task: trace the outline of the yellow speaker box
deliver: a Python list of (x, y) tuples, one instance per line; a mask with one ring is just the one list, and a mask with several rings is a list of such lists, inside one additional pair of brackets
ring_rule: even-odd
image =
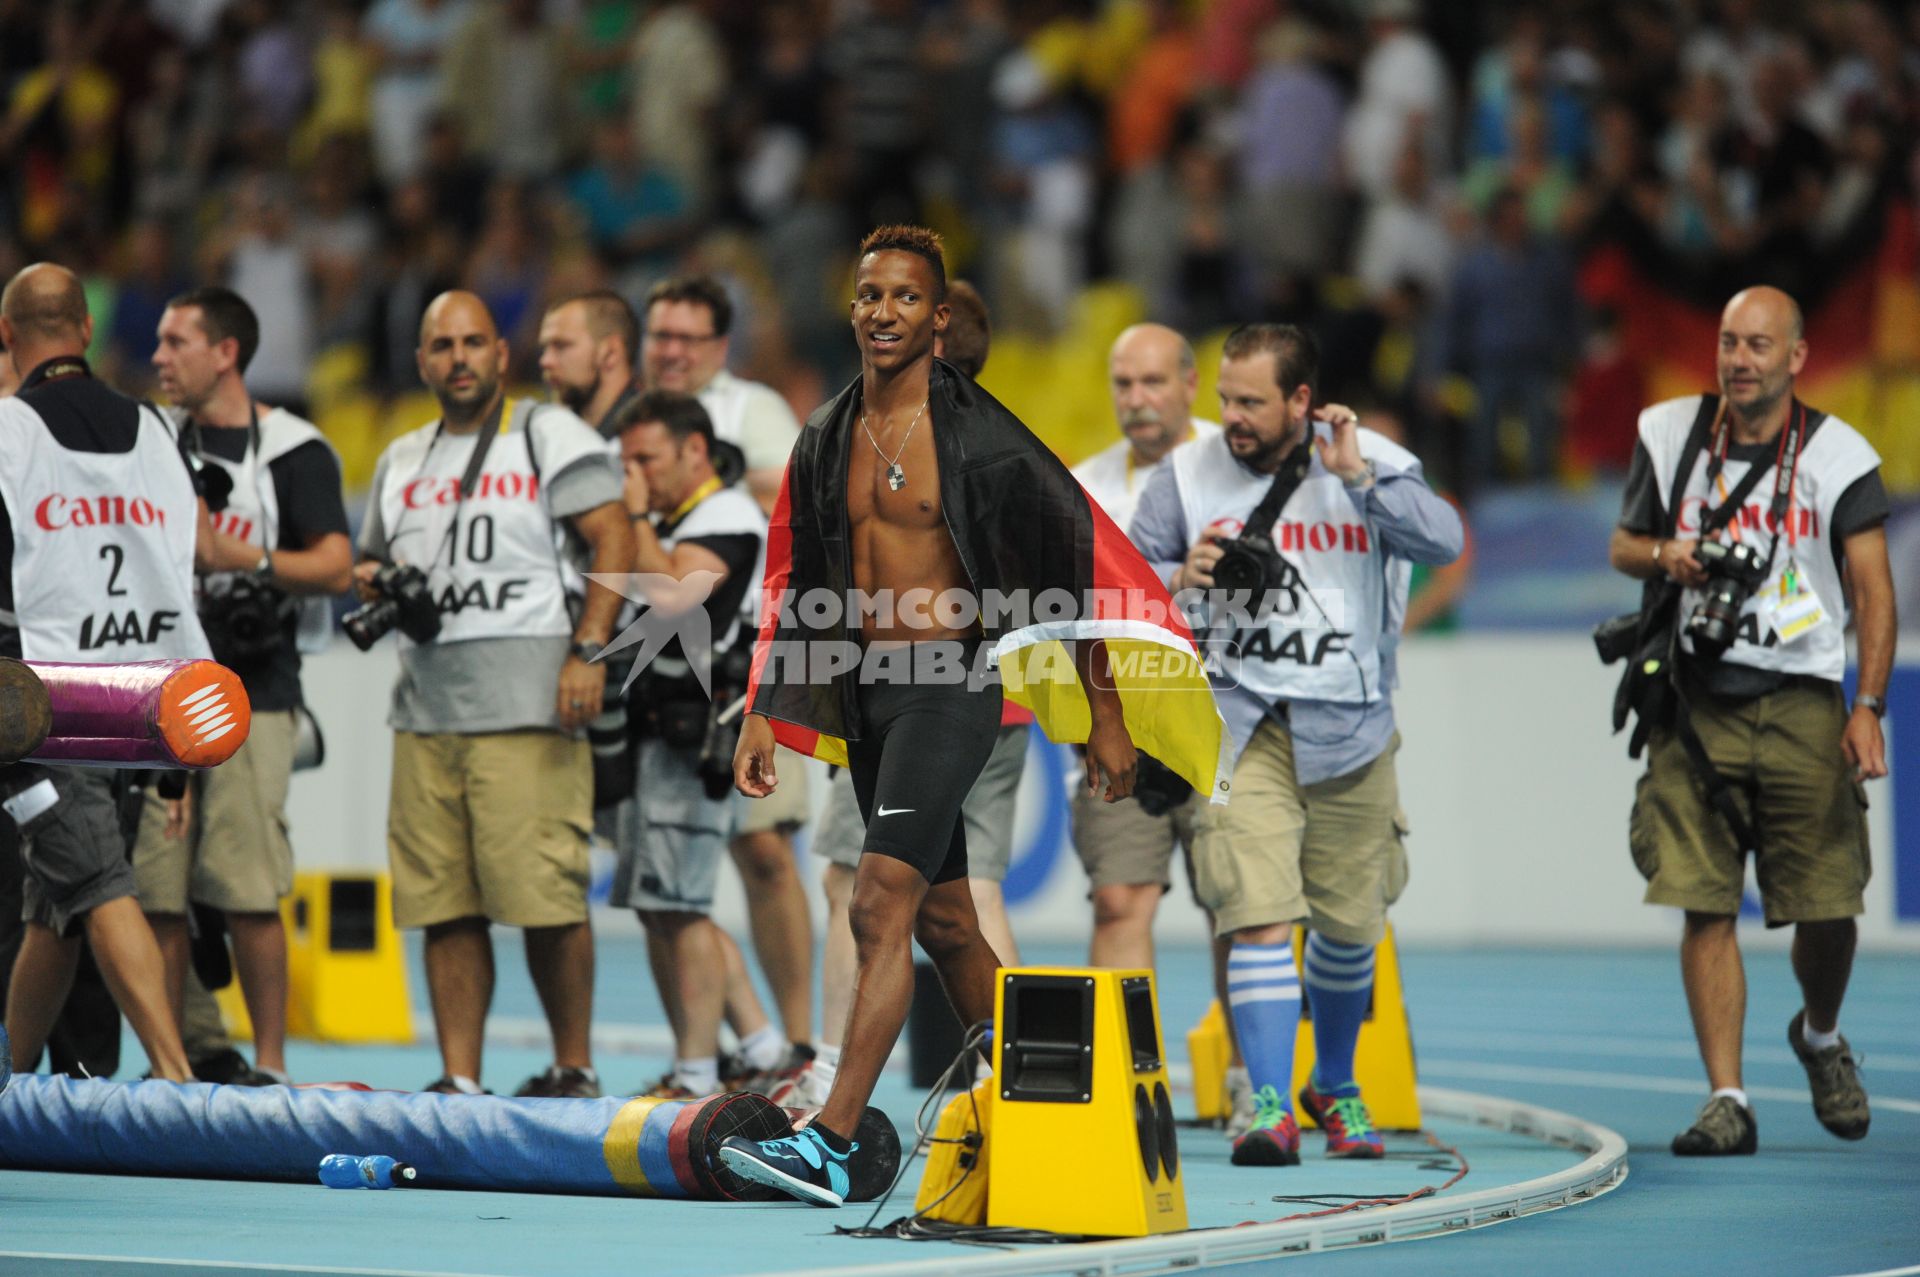
[[(414, 1040), (407, 974), (400, 938), (392, 923), (391, 879), (386, 873), (313, 872), (296, 874), (292, 893), (281, 902), (288, 943), (288, 1035), (322, 1041), (408, 1043)], [(250, 1040), (251, 1028), (237, 979), (216, 995), (231, 1034)]]
[[(1384, 1130), (1419, 1130), (1421, 1126), (1414, 1055), (1391, 927), (1375, 950), (1375, 976), (1372, 1002), (1360, 1031), (1355, 1058), (1355, 1074), (1375, 1124)], [(1220, 1006), (1216, 1000), (1188, 1036), (1198, 1116), (1203, 1120), (1222, 1120), (1229, 1114), (1223, 1079), (1229, 1050)], [(1292, 1092), (1295, 1096), (1307, 1080), (1316, 1056), (1309, 996), (1297, 1031)], [(1304, 929), (1295, 928), (1293, 942), (1297, 966), (1303, 965)], [(1315, 1125), (1296, 1105), (1296, 1115), (1304, 1128)]]
[(1108, 1237), (1140, 1236), (1185, 1230), (1188, 1220), (1152, 972), (1069, 968), (1003, 968), (996, 994), (996, 1093), (988, 1151), (988, 1224)]

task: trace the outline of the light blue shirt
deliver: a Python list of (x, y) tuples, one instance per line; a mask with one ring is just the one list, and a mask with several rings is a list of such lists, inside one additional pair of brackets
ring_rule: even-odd
[[(1396, 729), (1390, 694), (1397, 681), (1397, 633), (1382, 636), (1379, 653), (1380, 698), (1364, 704), (1303, 700), (1271, 704), (1239, 685), (1216, 685), (1216, 699), (1238, 753), (1246, 748), (1262, 721), (1270, 718), (1292, 733), (1296, 776), (1302, 786), (1346, 775), (1370, 762), (1385, 750)], [(1416, 469), (1402, 470), (1380, 465), (1375, 483), (1365, 490), (1347, 489), (1349, 499), (1389, 554), (1417, 563), (1446, 564), (1458, 557), (1464, 547), (1464, 528), (1456, 510), (1428, 487)], [(1143, 491), (1129, 530), (1131, 539), (1167, 583), (1184, 561), (1196, 536), (1187, 526), (1174, 467), (1166, 466), (1154, 474)]]

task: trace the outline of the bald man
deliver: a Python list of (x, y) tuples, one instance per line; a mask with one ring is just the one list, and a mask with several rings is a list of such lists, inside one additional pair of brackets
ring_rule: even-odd
[(610, 634), (621, 598), (591, 582), (577, 623), (568, 618), (555, 525), (563, 523), (588, 546), (592, 573), (631, 572), (635, 548), (619, 475), (600, 435), (566, 407), (506, 398), (507, 347), (485, 305), (469, 292), (448, 292), (431, 302), (422, 320), (416, 363), (439, 404), (442, 416), (390, 444), (378, 462), (355, 575), (363, 599), (379, 598), (379, 571), (385, 563), (418, 568), (439, 611), (439, 632), (426, 642), (399, 635), (401, 670), (388, 720), (396, 735), (388, 828), (396, 925), (426, 930), (425, 957), (445, 1074), (425, 1089), (445, 1093), (479, 1093), (484, 1026), (494, 978), (490, 922), (524, 928), (527, 961), (553, 1036), (555, 1063), (519, 1088), (522, 1095), (592, 1097), (600, 1093), (589, 1050), (594, 955), (586, 902), (592, 773), (582, 729), (601, 709), (606, 669), (595, 660)]
[[(1723, 311), (1718, 342), (1718, 393), (1667, 401), (1643, 410), (1622, 513), (1609, 550), (1614, 568), (1648, 585), (1641, 638), (1662, 641), (1678, 626), (1680, 658), (1667, 678), (1680, 710), (1653, 724), (1630, 827), (1633, 858), (1648, 882), (1645, 901), (1686, 911), (1680, 953), (1683, 981), (1711, 1093), (1693, 1125), (1673, 1140), (1673, 1153), (1685, 1156), (1751, 1154), (1758, 1130), (1741, 1077), (1746, 984), (1736, 934), (1747, 850), (1754, 851), (1762, 905), (1769, 927), (1794, 926), (1792, 963), (1804, 1000), (1787, 1027), (1788, 1042), (1808, 1074), (1816, 1119), (1840, 1139), (1864, 1138), (1871, 1114), (1849, 1045), (1838, 1028), (1870, 866), (1863, 782), (1888, 774), (1881, 724), (1896, 639), (1895, 601), (1884, 527), (1889, 506), (1875, 451), (1851, 426), (1796, 399), (1795, 382), (1810, 356), (1799, 306), (1780, 290), (1758, 287), (1736, 294)], [(1858, 638), (1858, 689), (1850, 708), (1843, 694), (1849, 616)]]
[[(1172, 855), (1176, 846), (1190, 859), (1199, 800), (1189, 789), (1166, 800), (1150, 792), (1117, 803), (1083, 801), (1082, 786), (1075, 789), (1071, 810), (1075, 847), (1089, 878), (1094, 919), (1089, 961), (1094, 966), (1121, 968), (1154, 966), (1153, 922), (1161, 896), (1170, 888)], [(1118, 526), (1128, 528), (1141, 492), (1177, 446), (1219, 433), (1218, 424), (1191, 415), (1197, 391), (1197, 366), (1193, 348), (1180, 333), (1162, 324), (1142, 323), (1122, 331), (1109, 354), (1109, 386), (1121, 439), (1074, 467), (1074, 475)], [(1239, 1070), (1230, 1076), (1242, 1118), (1252, 1121), (1252, 1091)], [(1224, 980), (1225, 944), (1216, 944), (1216, 986)]]
[[(0, 637), (0, 654), (31, 660), (97, 664), (210, 655), (194, 610), (193, 571), (208, 520), (169, 425), (158, 413), (96, 382), (84, 358), (93, 330), (80, 281), (64, 267), (40, 263), (18, 273), (0, 294), (0, 340), (24, 375), (15, 394), (0, 401)], [(140, 1038), (155, 1077), (187, 1081), (190, 1072), (166, 990), (162, 954), (139, 906), (119, 809), (126, 773), (18, 764), (0, 769), (0, 802), (22, 839), (24, 935), (9, 980), (5, 1019), (14, 1071), (32, 1070), (74, 983), (83, 935), (118, 1006)]]

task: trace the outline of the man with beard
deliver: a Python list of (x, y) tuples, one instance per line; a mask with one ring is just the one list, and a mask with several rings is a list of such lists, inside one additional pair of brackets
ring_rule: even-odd
[(442, 407), (442, 418), (393, 442), (378, 461), (355, 574), (363, 599), (382, 595), (376, 580), (384, 563), (420, 570), (439, 617), (436, 633), (400, 634), (401, 671), (388, 720), (395, 733), (389, 838), (395, 924), (426, 931), (425, 958), (445, 1074), (426, 1089), (446, 1093), (478, 1093), (484, 1026), (494, 980), (491, 922), (524, 928), (528, 964), (552, 1033), (555, 1063), (520, 1089), (523, 1095), (597, 1097), (589, 1047), (594, 960), (586, 902), (592, 778), (582, 729), (601, 709), (606, 669), (595, 659), (610, 635), (621, 597), (596, 582), (588, 585), (578, 622), (568, 619), (555, 524), (563, 521), (588, 546), (594, 574), (625, 573), (636, 553), (619, 477), (602, 437), (565, 408), (506, 399), (507, 347), (483, 301), (468, 292), (448, 292), (430, 304), (422, 320), (417, 358), (421, 376)]
[(633, 367), (639, 344), (639, 321), (631, 306), (615, 291), (600, 288), (558, 302), (545, 313), (539, 331), (539, 371), (554, 398), (600, 432), (617, 452), (619, 432), (611, 423), (617, 410), (641, 391)]

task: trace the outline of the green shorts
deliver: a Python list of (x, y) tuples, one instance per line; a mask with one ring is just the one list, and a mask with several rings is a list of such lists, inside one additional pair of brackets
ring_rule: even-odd
[[(1693, 726), (1716, 769), (1727, 779), (1756, 839), (1756, 874), (1768, 926), (1861, 915), (1870, 866), (1865, 794), (1840, 749), (1847, 713), (1839, 684), (1799, 679), (1773, 692), (1745, 701), (1726, 700), (1690, 687)], [(1645, 902), (1716, 915), (1737, 915), (1741, 903), (1747, 854), (1709, 801), (1704, 786), (1679, 739), (1671, 732), (1652, 733), (1646, 772), (1639, 781), (1630, 826), (1630, 846), (1637, 867), (1648, 882)]]

